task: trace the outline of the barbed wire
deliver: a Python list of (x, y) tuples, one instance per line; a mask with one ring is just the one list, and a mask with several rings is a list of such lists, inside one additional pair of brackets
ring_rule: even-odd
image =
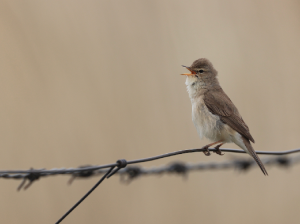
[[(256, 164), (250, 157), (249, 159), (236, 159), (231, 161), (221, 162), (200, 163), (192, 164), (191, 163), (175, 162), (168, 165), (150, 168), (145, 168), (138, 166), (130, 166), (119, 171), (118, 174), (120, 174), (122, 182), (129, 182), (137, 177), (144, 175), (156, 174), (173, 173), (185, 174), (189, 171), (213, 170), (228, 169), (232, 168), (236, 169), (245, 170)], [(28, 188), (34, 181), (38, 180), (42, 177), (47, 177), (55, 175), (71, 175), (71, 178), (68, 183), (72, 183), (77, 178), (83, 179), (101, 175), (107, 172), (109, 167), (117, 166), (117, 163), (95, 166), (87, 165), (76, 168), (54, 168), (49, 170), (43, 169), (17, 170), (0, 170), (0, 178), (9, 179), (23, 180), (18, 189), (19, 190)], [(127, 164), (132, 164), (145, 162), (168, 157), (176, 155), (194, 152), (200, 152), (204, 149), (200, 148), (201, 149), (191, 149), (183, 150), (138, 160), (127, 161)], [(289, 158), (285, 157), (269, 158), (262, 159), (263, 163), (268, 165), (272, 164), (282, 165), (286, 164), (291, 165), (300, 161), (300, 155), (299, 157)], [(270, 155), (285, 155), (300, 152), (300, 149), (277, 152), (265, 151), (256, 151), (257, 154)], [(246, 152), (242, 150), (222, 148), (222, 152), (244, 153)], [(210, 151), (215, 152), (214, 148), (210, 149)], [(30, 182), (24, 187), (26, 181)]]
[[(139, 177), (152, 175), (175, 174), (182, 175), (183, 177), (187, 177), (188, 172), (195, 171), (220, 170), (225, 170), (234, 169), (242, 171), (246, 171), (254, 167), (258, 167), (256, 163), (251, 159), (234, 159), (230, 161), (221, 162), (197, 163), (187, 163), (179, 161), (169, 163), (168, 165), (159, 166), (146, 168), (138, 166), (129, 166), (121, 170), (117, 173), (120, 177), (121, 183), (129, 183)], [(272, 165), (282, 167), (289, 167), (300, 162), (300, 156), (288, 157), (284, 157), (280, 156), (275, 158), (270, 157), (261, 159), (264, 164), (269, 166)], [(72, 174), (72, 176), (68, 183), (70, 184), (76, 179), (84, 179), (93, 177), (101, 175), (109, 170), (107, 169), (103, 169), (101, 170), (91, 171), (79, 173)]]
[[(94, 166), (83, 166), (76, 168), (54, 168), (49, 170), (43, 169), (35, 169), (31, 168), (30, 170), (0, 170), (0, 177), (6, 177), (6, 174), (38, 174), (45, 176), (62, 174), (70, 174), (79, 172), (90, 171), (113, 167), (118, 165), (116, 162), (111, 164), (102, 165)], [(189, 153), (200, 152), (206, 151), (206, 149), (200, 148), (195, 149), (190, 149), (182, 150), (151, 157), (140, 159), (135, 160), (127, 161), (127, 164), (133, 164), (147, 162), (156, 160), (177, 155)], [(296, 149), (278, 152), (274, 151), (256, 151), (257, 154), (268, 155), (285, 155), (300, 152), (300, 148)], [(243, 150), (223, 148), (219, 148), (222, 152), (243, 153), (247, 153)], [(209, 151), (216, 152), (216, 148), (209, 148)], [(17, 175), (13, 177), (19, 179), (18, 175)]]
[[(166, 166), (162, 166), (151, 168), (142, 168), (138, 166), (131, 166), (124, 168), (129, 164), (134, 164), (146, 162), (182, 154), (208, 151), (205, 147), (197, 149), (188, 149), (164, 154), (152, 157), (128, 161), (123, 159), (119, 160), (115, 163), (97, 166), (82, 166), (78, 168), (58, 169), (56, 168), (48, 170), (44, 169), (16, 170), (4, 170), (0, 171), (0, 178), (9, 179), (23, 179), (17, 190), (26, 189), (35, 181), (38, 180), (42, 177), (48, 177), (54, 175), (71, 175), (70, 184), (77, 178), (87, 178), (105, 173), (99, 181), (66, 213), (55, 223), (59, 223), (69, 214), (90, 194), (101, 184), (104, 179), (108, 178), (117, 173), (121, 175), (121, 181), (127, 183), (131, 182), (134, 179), (143, 175), (155, 174), (174, 173), (180, 174), (184, 176), (190, 171), (201, 170), (208, 170), (212, 169), (214, 170), (234, 168), (242, 170), (247, 170), (255, 164), (253, 160), (237, 159), (225, 162), (219, 162), (201, 163), (195, 164), (179, 162), (174, 162)], [(275, 165), (288, 166), (300, 162), (300, 156), (296, 156), (291, 158), (286, 157), (268, 158), (262, 159), (262, 162), (267, 165)], [(257, 154), (272, 155), (285, 155), (300, 152), (300, 149), (295, 149), (281, 152), (255, 151)], [(246, 153), (242, 150), (222, 148), (221, 152)], [(209, 148), (209, 151), (216, 152), (216, 148)], [(28, 181), (27, 185), (24, 184)]]
[[(146, 168), (132, 165), (125, 168), (116, 173), (121, 176), (120, 181), (124, 183), (129, 183), (133, 180), (139, 177), (144, 176), (151, 175), (174, 174), (178, 174), (183, 176), (187, 176), (188, 172), (193, 171), (219, 170), (234, 169), (244, 171), (251, 169), (249, 168), (257, 167), (255, 162), (251, 159), (236, 159), (229, 161), (222, 162), (196, 163), (173, 162), (167, 165)], [(31, 185), (33, 181), (39, 180), (40, 177), (45, 177), (54, 175), (58, 175), (51, 173), (38, 175), (36, 174), (9, 174), (0, 174), (0, 178), (10, 179), (23, 180), (21, 184), (19, 185), (18, 190), (24, 189), (25, 190)], [(277, 165), (280, 167), (288, 167), (300, 162), (300, 156), (290, 157), (292, 158), (279, 156), (275, 158), (272, 157), (261, 159), (265, 165)], [(77, 172), (65, 173), (62, 174), (66, 174), (71, 175), (71, 179), (67, 183), (72, 184), (75, 179), (85, 179), (99, 176), (108, 171), (108, 169), (101, 169), (99, 170), (90, 170)], [(82, 168), (94, 168), (94, 166), (82, 166)], [(24, 187), (27, 178), (30, 182)], [(62, 171), (66, 169), (58, 169)]]

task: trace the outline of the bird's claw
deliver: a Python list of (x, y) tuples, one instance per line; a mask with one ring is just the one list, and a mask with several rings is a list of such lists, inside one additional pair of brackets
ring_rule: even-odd
[(210, 156), (211, 154), (209, 150), (209, 147), (207, 146), (203, 146), (205, 147), (202, 147), (203, 152), (206, 156)]
[(216, 152), (215, 150), (214, 153), (215, 153), (222, 156), (225, 154), (223, 153), (221, 153), (223, 152), (219, 149), (222, 144), (218, 145), (215, 147)]

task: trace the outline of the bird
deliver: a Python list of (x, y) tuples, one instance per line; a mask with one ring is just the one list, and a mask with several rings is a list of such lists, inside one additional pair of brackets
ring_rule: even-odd
[(253, 148), (251, 144), (255, 142), (250, 132), (248, 127), (234, 104), (221, 87), (217, 77), (218, 73), (211, 62), (205, 58), (201, 58), (194, 61), (190, 67), (182, 65), (192, 73), (185, 73), (180, 75), (186, 75), (186, 82), (185, 82), (192, 106), (192, 120), (200, 138), (207, 137), (212, 143), (207, 145), (202, 148), (205, 155), (210, 156), (209, 147), (215, 145), (215, 152), (220, 155), (223, 155), (220, 149), (221, 146), (226, 143), (234, 143), (241, 148), (253, 158), (260, 168), (264, 175), (268, 176), (268, 174), (263, 164)]

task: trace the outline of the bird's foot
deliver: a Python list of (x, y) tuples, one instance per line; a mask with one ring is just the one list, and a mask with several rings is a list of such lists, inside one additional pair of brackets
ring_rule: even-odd
[(220, 144), (215, 147), (216, 151), (213, 152), (215, 153), (222, 156), (223, 155), (225, 154), (223, 153), (222, 152), (219, 148), (224, 144)]
[(206, 156), (210, 156), (211, 154), (209, 150), (209, 145), (207, 145), (201, 148), (203, 151), (203, 152)]

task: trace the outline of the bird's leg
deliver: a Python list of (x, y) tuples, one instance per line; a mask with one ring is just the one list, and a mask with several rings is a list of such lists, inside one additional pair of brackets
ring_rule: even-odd
[(211, 156), (210, 155), (209, 147), (218, 143), (222, 142), (222, 140), (215, 142), (202, 147), (201, 149), (203, 149), (203, 153), (207, 156)]
[(224, 155), (224, 152), (223, 154), (219, 148), (224, 144), (226, 143), (222, 143), (220, 144), (215, 147), (216, 151), (213, 152), (219, 155)]

